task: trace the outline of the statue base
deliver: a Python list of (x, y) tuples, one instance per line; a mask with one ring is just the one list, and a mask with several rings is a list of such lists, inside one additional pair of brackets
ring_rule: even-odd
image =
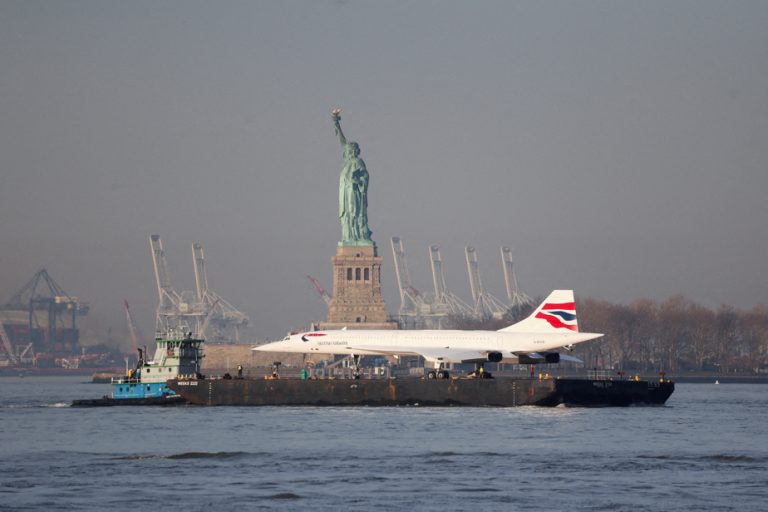
[[(333, 297), (329, 306), (328, 320), (319, 324), (321, 330), (346, 328), (351, 329), (397, 329), (397, 323), (389, 321), (385, 309), (385, 304), (381, 292), (380, 270), (383, 258), (377, 255), (376, 245), (372, 241), (365, 245), (355, 245), (343, 243), (337, 247), (336, 255), (332, 257), (333, 275)], [(358, 244), (362, 242), (352, 242)]]

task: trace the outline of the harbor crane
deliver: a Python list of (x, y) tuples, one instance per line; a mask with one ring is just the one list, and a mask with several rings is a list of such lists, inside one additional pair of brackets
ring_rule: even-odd
[(5, 305), (0, 306), (0, 341), (9, 361), (14, 364), (30, 362), (36, 352), (66, 356), (79, 353), (79, 331), (77, 327), (77, 317), (89, 314), (89, 305), (64, 291), (60, 285), (52, 278), (45, 268), (42, 268), (19, 290), (10, 299)]
[(470, 286), (473, 299), (475, 316), (483, 320), (492, 318), (497, 320), (503, 318), (509, 308), (501, 301), (489, 293), (485, 290), (481, 280), (477, 252), (474, 247), (466, 246), (465, 250)]
[(470, 318), (474, 317), (474, 311), (472, 307), (467, 304), (447, 289), (443, 266), (439, 245), (432, 245), (428, 248), (432, 273), (434, 289), (434, 303), (446, 308), (451, 316)]
[[(192, 328), (195, 334), (199, 335), (199, 314), (193, 314), (189, 303), (185, 302), (182, 297), (172, 286), (162, 241), (159, 235), (151, 234), (150, 239), (150, 247), (152, 252), (153, 264), (159, 300), (156, 312), (156, 335), (163, 335), (172, 330), (188, 331)], [(192, 326), (188, 323), (192, 319)]]
[[(192, 246), (196, 286), (194, 291), (177, 292), (172, 286), (162, 241), (159, 235), (150, 235), (150, 242), (159, 300), (156, 312), (156, 333), (162, 334), (172, 330), (180, 330), (184, 332), (191, 332), (210, 341), (239, 341), (240, 329), (248, 325), (249, 318), (209, 288), (205, 256), (201, 244), (195, 242)], [(212, 333), (206, 332), (210, 326)]]
[(394, 265), (400, 298), (400, 307), (398, 311), (399, 320), (402, 326), (406, 328), (412, 328), (418, 323), (423, 311), (428, 308), (419, 291), (412, 286), (410, 276), (407, 265), (402, 239), (398, 237), (391, 237), (391, 243)]
[(502, 264), (505, 282), (506, 291), (509, 302), (511, 308), (518, 308), (533, 305), (533, 299), (519, 290), (516, 274), (515, 274), (511, 248), (504, 246), (501, 249)]
[(442, 322), (450, 313), (450, 309), (444, 304), (436, 302), (433, 297), (428, 297), (413, 286), (408, 268), (403, 242), (400, 237), (391, 237), (391, 243), (393, 252), (394, 262), (401, 302), (398, 313), (400, 325), (405, 328), (424, 328), (433, 329), (442, 327)]
[(210, 289), (208, 285), (207, 267), (203, 249), (201, 243), (194, 243), (192, 247), (195, 273), (196, 289), (196, 294), (198, 302), (206, 312), (201, 329), (201, 334), (206, 337), (208, 325), (213, 329), (209, 337), (211, 341), (220, 341), (231, 339), (239, 341), (240, 337), (240, 330), (248, 325), (249, 318), (215, 292)]

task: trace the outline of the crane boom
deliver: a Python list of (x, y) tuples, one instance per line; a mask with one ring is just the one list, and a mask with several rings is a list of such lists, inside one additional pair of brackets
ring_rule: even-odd
[(198, 301), (203, 301), (208, 289), (208, 281), (206, 263), (202, 246), (200, 243), (194, 243), (192, 246), (194, 265), (194, 272), (195, 276), (196, 290)]
[(330, 305), (332, 300), (331, 296), (327, 292), (320, 284), (318, 280), (308, 274), (306, 277), (311, 281), (315, 289), (320, 296), (326, 304)]
[(156, 282), (160, 304), (167, 306), (172, 306), (181, 299), (178, 294), (172, 287), (164, 250), (162, 241), (159, 235), (150, 235), (150, 246), (152, 253)]
[(412, 284), (405, 254), (403, 242), (400, 237), (391, 237), (391, 243), (393, 254), (393, 258), (399, 289), (401, 302), (400, 311), (400, 315), (411, 315), (426, 307), (420, 293)]
[(478, 263), (476, 250), (472, 246), (467, 246), (465, 249), (465, 253), (469, 278), (469, 283), (473, 301), (477, 303), (479, 299), (482, 286), (479, 270), (479, 263)]
[(430, 245), (429, 251), (435, 294), (435, 303), (446, 307), (450, 312), (450, 314), (463, 317), (470, 317), (474, 316), (474, 312), (472, 308), (448, 290), (443, 269), (443, 263), (438, 245)]
[(504, 274), (505, 284), (507, 296), (511, 306), (514, 307), (533, 304), (533, 300), (527, 295), (519, 290), (518, 284), (514, 268), (511, 248), (504, 246), (501, 250), (502, 266)]
[(159, 300), (156, 312), (156, 332), (161, 333), (166, 333), (170, 328), (179, 329), (186, 329), (180, 314), (182, 307), (182, 298), (172, 287), (163, 246), (162, 241), (159, 235), (152, 234), (150, 237), (150, 244), (157, 287)]
[(498, 299), (489, 293), (484, 289), (480, 275), (477, 252), (472, 246), (466, 246), (465, 252), (469, 277), (470, 285), (475, 306), (475, 315), (481, 318), (494, 318), (499, 319), (503, 317), (508, 308)]
[(130, 337), (135, 349), (141, 346), (141, 342), (143, 337), (139, 329), (136, 325), (132, 315), (130, 311), (128, 302), (124, 298), (124, 307), (126, 314), (126, 319)]
[(443, 272), (442, 261), (438, 245), (431, 245), (429, 248), (430, 261), (431, 265), (434, 289), (435, 297), (436, 301), (442, 302), (446, 291), (446, 287), (445, 278)]

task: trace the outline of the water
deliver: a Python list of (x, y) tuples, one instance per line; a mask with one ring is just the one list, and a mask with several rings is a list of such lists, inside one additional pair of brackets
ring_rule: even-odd
[(146, 510), (164, 508), (187, 511), (236, 510), (508, 510), (673, 511), (680, 510), (741, 511), (768, 510), (768, 385), (680, 384), (666, 406), (592, 409), (546, 408), (279, 408), (128, 407), (83, 409), (67, 407), (72, 398), (97, 398), (108, 391), (108, 385), (84, 383), (82, 377), (53, 378), (0, 378), (0, 510)]

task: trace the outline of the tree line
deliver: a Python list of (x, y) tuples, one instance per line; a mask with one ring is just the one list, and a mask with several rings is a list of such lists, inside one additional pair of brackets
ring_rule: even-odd
[[(679, 294), (661, 302), (645, 299), (637, 300), (627, 305), (588, 298), (577, 301), (579, 331), (604, 333), (604, 337), (577, 345), (573, 354), (583, 360), (588, 367), (648, 373), (661, 371), (675, 373), (691, 371), (710, 371), (728, 373), (751, 373), (768, 372), (768, 307), (760, 305), (750, 310), (739, 310), (725, 304), (714, 310), (703, 306)], [(457, 321), (457, 328), (496, 330), (524, 318), (532, 312), (533, 307), (523, 307), (510, 311), (504, 319), (484, 322)]]
[(593, 299), (586, 299), (577, 303), (580, 330), (605, 333), (601, 339), (583, 344), (578, 350), (586, 363), (603, 367), (633, 371), (666, 371), (670, 372), (693, 371), (743, 372), (754, 373), (766, 371), (768, 363), (768, 307), (761, 305), (746, 311), (723, 305), (715, 310), (705, 307), (679, 294), (659, 303), (648, 299), (637, 300), (626, 306)]

